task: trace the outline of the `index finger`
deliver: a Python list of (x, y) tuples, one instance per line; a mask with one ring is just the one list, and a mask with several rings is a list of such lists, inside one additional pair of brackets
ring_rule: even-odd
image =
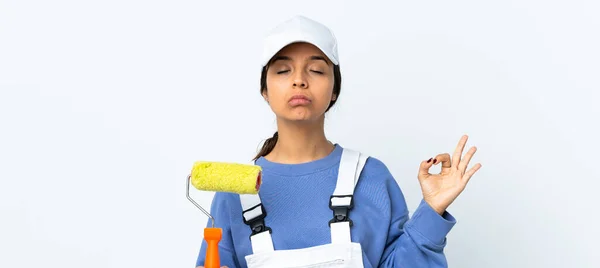
[(444, 154), (439, 154), (433, 159), (435, 159), (434, 164), (442, 163), (441, 164), (441, 172), (439, 173), (445, 173), (452, 167), (450, 155), (447, 153), (442, 153)]

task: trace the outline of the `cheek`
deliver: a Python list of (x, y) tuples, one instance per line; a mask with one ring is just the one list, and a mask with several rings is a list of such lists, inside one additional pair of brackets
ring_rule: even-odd
[(269, 101), (270, 106), (275, 107), (281, 106), (283, 104), (281, 103), (285, 101), (286, 94), (286, 90), (283, 82), (273, 79), (267, 81), (267, 94)]
[(331, 96), (330, 92), (324, 92), (319, 96), (319, 100), (318, 107), (319, 105), (319, 110), (326, 110), (329, 105), (331, 102)]
[(319, 89), (321, 89), (314, 93), (318, 94), (319, 106), (325, 106), (326, 109), (329, 105), (332, 99), (333, 95), (333, 82), (329, 83), (328, 81), (325, 81), (319, 85)]

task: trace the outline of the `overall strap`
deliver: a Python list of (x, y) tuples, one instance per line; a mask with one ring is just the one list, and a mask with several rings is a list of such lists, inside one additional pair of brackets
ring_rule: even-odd
[(348, 212), (353, 208), (354, 204), (353, 196), (355, 187), (358, 181), (363, 168), (367, 160), (368, 156), (356, 151), (344, 148), (342, 154), (340, 162), (336, 187), (332, 196), (331, 196), (329, 205), (333, 212), (333, 218), (329, 222), (331, 230), (331, 239), (332, 243), (347, 243), (351, 242), (351, 237), (350, 228), (353, 224), (349, 217)]
[[(265, 223), (266, 211), (261, 201), (259, 194), (240, 194), (240, 201), (242, 206), (243, 214), (242, 214), (244, 223), (250, 226), (251, 232), (250, 238), (253, 251), (254, 253), (274, 251), (271, 235), (272, 230)], [(253, 164), (257, 164), (255, 160)]]
[(243, 215), (243, 220), (245, 224), (249, 225), (252, 232), (250, 236), (253, 252), (256, 253), (274, 251), (271, 235), (271, 228), (267, 227), (264, 220), (267, 214), (258, 194), (240, 194), (240, 200), (242, 205)]

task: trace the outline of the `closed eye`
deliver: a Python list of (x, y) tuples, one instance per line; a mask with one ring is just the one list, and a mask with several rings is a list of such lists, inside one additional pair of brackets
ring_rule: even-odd
[[(283, 71), (278, 71), (277, 74), (283, 74), (289, 72), (289, 70), (281, 70)], [(323, 74), (325, 73), (320, 71), (314, 70), (312, 70), (310, 71), (318, 74)]]

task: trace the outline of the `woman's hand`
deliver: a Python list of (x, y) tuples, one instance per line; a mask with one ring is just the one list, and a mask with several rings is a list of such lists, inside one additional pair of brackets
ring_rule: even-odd
[[(421, 163), (418, 176), (424, 199), (438, 214), (442, 215), (448, 207), (458, 196), (465, 188), (467, 183), (474, 174), (481, 166), (481, 164), (477, 164), (467, 171), (466, 169), (469, 162), (476, 151), (476, 147), (472, 147), (461, 160), (464, 147), (468, 139), (468, 135), (464, 135), (459, 142), (452, 157), (447, 153), (440, 154), (435, 157)], [(430, 174), (429, 170), (432, 166), (440, 164), (442, 165), (440, 174)]]

